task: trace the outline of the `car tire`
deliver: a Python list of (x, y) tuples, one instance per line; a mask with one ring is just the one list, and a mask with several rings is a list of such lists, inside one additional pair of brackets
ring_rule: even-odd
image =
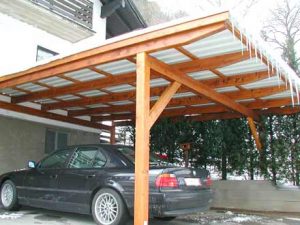
[(1, 193), (0, 195), (1, 199), (1, 203), (4, 209), (10, 211), (14, 211), (19, 209), (20, 207), (19, 203), (18, 205), (18, 200), (16, 187), (14, 183), (12, 181), (8, 180), (4, 182), (1, 187)]
[(95, 221), (98, 225), (125, 225), (128, 218), (128, 214), (127, 209), (121, 197), (117, 192), (112, 189), (106, 188), (99, 190), (95, 195), (92, 202), (92, 214)]
[(155, 217), (155, 219), (163, 221), (170, 221), (176, 219), (176, 217)]

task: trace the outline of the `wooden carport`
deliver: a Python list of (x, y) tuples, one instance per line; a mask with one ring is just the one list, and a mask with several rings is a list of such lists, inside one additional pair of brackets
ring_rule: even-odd
[[(176, 117), (183, 116), (199, 121), (245, 117), (247, 118), (258, 148), (261, 148), (255, 122), (263, 114), (287, 114), (299, 112), (298, 101), (298, 93), (299, 81), (295, 73), (289, 69), (287, 65), (276, 58), (257, 42), (251, 39), (231, 17), (228, 11), (198, 19), (146, 29), (108, 41), (97, 47), (52, 61), (17, 73), (0, 77), (0, 108), (13, 111), (98, 129), (111, 132), (111, 143), (115, 142), (115, 125), (135, 121), (136, 127), (135, 205), (135, 225), (146, 225), (148, 221), (148, 205), (149, 133), (152, 126), (159, 117)], [(104, 125), (102, 121), (113, 121), (112, 125)]]

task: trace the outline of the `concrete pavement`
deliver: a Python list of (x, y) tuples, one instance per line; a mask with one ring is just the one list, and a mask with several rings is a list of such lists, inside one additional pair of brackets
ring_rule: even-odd
[[(300, 217), (283, 214), (284, 215), (251, 215), (217, 211), (209, 211), (206, 212), (179, 218), (173, 221), (165, 221), (151, 220), (149, 225), (220, 225), (288, 225), (300, 225)], [(0, 208), (0, 225), (95, 225), (95, 224), (91, 216), (82, 215), (69, 213), (65, 213), (35, 208), (23, 207), (19, 212), (7, 212)], [(133, 224), (132, 220), (123, 225), (131, 225)]]

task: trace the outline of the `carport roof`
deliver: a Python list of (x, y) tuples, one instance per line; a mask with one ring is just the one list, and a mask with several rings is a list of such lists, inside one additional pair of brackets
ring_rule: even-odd
[(174, 80), (183, 84), (172, 98), (161, 115), (163, 117), (171, 117), (184, 116), (200, 121), (207, 120), (233, 118), (244, 116), (256, 118), (257, 115), (269, 113), (289, 114), (299, 111), (299, 107), (295, 107), (298, 102), (300, 81), (294, 71), (273, 52), (269, 50), (263, 42), (253, 38), (227, 11), (201, 18), (153, 27), (111, 39), (96, 47), (66, 56), (59, 56), (42, 64), (20, 72), (0, 77), (0, 93), (4, 96), (0, 102), (0, 108), (29, 114), (100, 129), (109, 130), (110, 127), (102, 124), (103, 121), (127, 121), (135, 118), (136, 72), (136, 54), (142, 52), (148, 52), (151, 68), (151, 106), (155, 103), (159, 97)]

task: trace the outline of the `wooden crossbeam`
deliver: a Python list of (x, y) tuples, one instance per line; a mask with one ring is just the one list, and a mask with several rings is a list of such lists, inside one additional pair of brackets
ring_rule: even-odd
[(12, 104), (0, 101), (0, 108), (16, 112), (23, 113), (31, 115), (45, 118), (60, 121), (78, 125), (94, 128), (98, 129), (102, 129), (108, 131), (110, 131), (111, 127), (103, 124), (96, 124), (89, 121), (69, 117), (56, 114), (55, 113), (45, 112), (35, 109), (32, 108), (19, 105)]
[(166, 89), (162, 94), (161, 96), (155, 104), (151, 109), (149, 117), (149, 126), (152, 127), (152, 126), (158, 118), (162, 112), (168, 104), (174, 95), (181, 85), (181, 84), (175, 81), (168, 87)]
[[(244, 99), (255, 98), (259, 98), (263, 97), (282, 92), (286, 90), (286, 86), (276, 87), (270, 87), (258, 89), (248, 90), (236, 91), (224, 93), (223, 94), (235, 101)], [(114, 106), (94, 108), (90, 109), (76, 110), (69, 111), (69, 116), (73, 116), (93, 115), (103, 113), (110, 113), (125, 112), (129, 111), (130, 112), (134, 112), (135, 108), (134, 104), (127, 104), (129, 105)], [(205, 98), (201, 96), (193, 96), (191, 97), (176, 98), (170, 100), (168, 105), (169, 107), (184, 106), (192, 105), (207, 104), (212, 103)], [(151, 103), (151, 107), (155, 104)]]
[[(115, 101), (121, 101), (131, 99), (135, 97), (135, 91), (128, 91), (130, 92), (114, 93), (107, 96), (93, 97), (70, 101), (66, 102), (62, 102), (47, 104), (42, 105), (43, 110), (49, 110), (60, 109), (69, 107), (82, 106), (103, 103)], [(263, 72), (250, 73), (248, 74), (238, 75), (222, 78), (212, 79), (200, 81), (196, 81), (207, 85), (214, 88), (219, 88), (231, 86), (242, 85), (261, 80), (267, 78), (269, 75), (267, 71), (261, 71)], [(155, 87), (151, 89), (151, 96), (159, 96), (163, 92), (165, 87)], [(176, 92), (181, 93), (187, 92), (190, 90), (185, 87), (182, 87)]]
[(253, 52), (250, 56), (250, 51), (245, 51), (244, 53), (240, 52), (233, 53), (229, 53), (224, 55), (210, 57), (202, 59), (197, 59), (192, 61), (180, 63), (173, 65), (174, 67), (175, 68), (181, 71), (186, 73), (191, 72), (195, 72), (201, 70), (209, 70), (217, 68), (219, 68), (231, 65), (248, 59), (253, 56)]
[(206, 98), (210, 99), (215, 102), (219, 103), (233, 110), (241, 113), (245, 115), (251, 117), (256, 119), (254, 120), (258, 120), (258, 116), (250, 109), (242, 105), (237, 103), (228, 97), (213, 90), (208, 86), (207, 85), (195, 82), (195, 80), (184, 73), (176, 69), (174, 69), (170, 66), (166, 64), (161, 62), (155, 58), (149, 57), (150, 65), (152, 69), (157, 71), (162, 74), (169, 79), (172, 79), (176, 81), (189, 88), (195, 92), (206, 97)]
[[(178, 109), (169, 109), (164, 111), (161, 115), (161, 117), (175, 117), (188, 115), (201, 114), (216, 114), (216, 118), (211, 115), (212, 119), (207, 120), (212, 120), (217, 119), (217, 116), (222, 115), (223, 112), (225, 116), (231, 115), (229, 117), (237, 118), (246, 117), (239, 113), (234, 113), (229, 111), (226, 107), (218, 105), (212, 106), (205, 106), (193, 107)], [(257, 113), (257, 110), (265, 108), (275, 108), (283, 106), (292, 104), (291, 98), (282, 98), (284, 99), (268, 100), (261, 100), (249, 103), (240, 103), (243, 105), (253, 110)], [(102, 121), (121, 120), (134, 119), (135, 112), (131, 114), (114, 115), (106, 116), (93, 116), (93, 121), (98, 121), (96, 122)], [(260, 112), (261, 113), (263, 112), (268, 113), (267, 109)]]
[[(237, 119), (245, 117), (239, 113), (229, 112), (222, 112), (220, 113), (208, 113), (195, 116), (186, 116), (185, 119), (193, 121), (203, 122), (215, 120)], [(300, 113), (300, 106), (294, 106), (296, 107), (288, 106), (286, 107), (279, 107), (271, 108), (264, 110), (255, 110), (255, 112), (259, 115), (282, 115), (280, 116), (287, 115), (291, 115), (295, 114)], [(130, 126), (134, 124), (135, 123), (131, 120), (128, 120), (124, 121), (119, 121), (114, 124), (117, 126)], [(177, 121), (178, 120), (179, 120), (183, 117), (178, 117)], [(282, 104), (277, 104), (280, 105)]]
[(134, 82), (135, 80), (135, 73), (129, 73), (127, 74), (121, 75), (117, 77), (106, 77), (101, 79), (84, 82), (79, 83), (65, 87), (59, 87), (48, 90), (32, 93), (30, 94), (12, 98), (12, 103), (17, 103), (36, 100), (41, 99), (49, 98), (75, 93), (81, 92), (85, 90), (99, 89), (111, 86), (123, 84), (127, 82)]
[[(68, 94), (72, 94), (76, 93), (90, 90), (95, 89), (105, 88), (105, 87), (135, 82), (135, 73), (130, 73), (114, 77), (111, 75), (104, 78), (99, 79), (91, 81), (81, 82), (76, 82), (75, 84), (65, 87), (56, 88), (52, 88), (49, 90), (33, 93), (22, 96), (12, 98), (12, 102), (17, 103), (45, 98), (51, 98), (57, 96)], [(203, 70), (207, 70), (213, 68), (217, 68), (229, 65), (249, 58), (250, 53), (246, 52), (243, 54), (240, 52), (236, 53), (231, 53), (224, 56), (218, 56), (210, 57), (203, 59), (199, 59), (189, 62), (180, 63), (173, 66), (184, 72), (189, 72)], [(103, 72), (93, 67), (89, 67), (89, 69), (93, 68), (92, 70), (99, 73)], [(153, 73), (152, 77), (157, 74)]]
[(254, 122), (253, 118), (249, 117), (247, 117), (247, 119), (250, 129), (255, 141), (257, 149), (260, 151), (262, 150), (262, 146), (259, 135), (257, 131), (256, 126)]

